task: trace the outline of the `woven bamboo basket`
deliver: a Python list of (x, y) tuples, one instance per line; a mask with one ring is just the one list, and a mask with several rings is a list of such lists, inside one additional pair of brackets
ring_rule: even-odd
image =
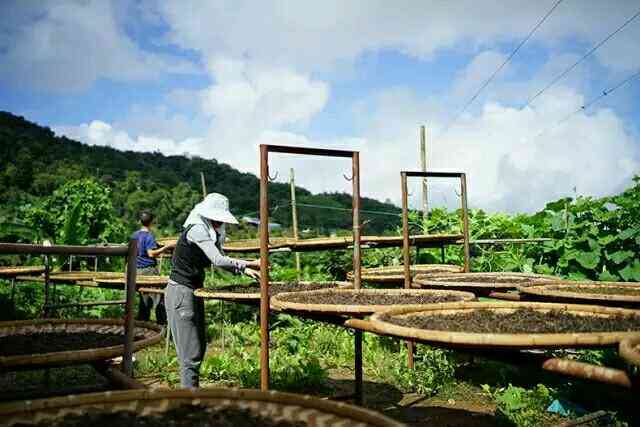
[(560, 278), (553, 276), (528, 273), (508, 272), (487, 272), (485, 273), (465, 273), (439, 274), (430, 276), (424, 275), (417, 275), (412, 282), (412, 286), (417, 288), (432, 289), (458, 290), (475, 293), (477, 295), (486, 295), (494, 291), (516, 290), (520, 286), (527, 286), (559, 282)]
[(628, 309), (596, 306), (547, 303), (519, 302), (501, 302), (467, 302), (435, 304), (418, 308), (397, 308), (376, 313), (370, 319), (373, 326), (383, 333), (402, 338), (413, 339), (447, 347), (457, 347), (481, 349), (577, 348), (586, 347), (604, 347), (616, 345), (625, 338), (640, 336), (640, 331), (624, 331), (581, 333), (477, 333), (420, 329), (397, 325), (386, 320), (389, 316), (404, 317), (419, 315), (446, 315), (469, 312), (480, 309), (491, 310), (496, 312), (509, 313), (521, 308), (529, 308), (543, 312), (554, 310), (565, 310), (569, 313), (582, 316), (608, 317), (618, 315), (638, 315), (637, 311)]
[[(634, 282), (588, 282), (564, 281), (558, 283), (544, 285), (525, 287), (519, 287), (519, 292), (528, 299), (535, 301), (550, 302), (556, 302), (580, 304), (595, 304), (609, 306), (633, 308), (640, 308), (640, 283)], [(625, 293), (615, 294), (615, 289), (624, 288), (635, 292), (632, 294)], [(600, 292), (587, 292), (590, 290), (605, 290), (608, 289), (613, 293), (604, 294)], [(568, 287), (581, 289), (581, 292), (569, 291)]]
[(0, 278), (12, 278), (21, 275), (37, 274), (42, 273), (46, 270), (44, 266), (14, 266), (12, 267), (4, 267), (0, 268)]
[(640, 336), (632, 338), (628, 338), (621, 341), (619, 347), (619, 352), (620, 356), (624, 358), (628, 362), (637, 366), (640, 367)]
[[(154, 287), (164, 287), (168, 283), (169, 277), (167, 276), (141, 275), (136, 275), (136, 282), (137, 286)], [(111, 286), (124, 287), (126, 283), (126, 279), (122, 274), (116, 278), (95, 278), (93, 279), (97, 284), (107, 286)]]
[[(261, 297), (260, 292), (246, 293), (225, 291), (225, 287), (221, 287), (216, 289), (206, 288), (197, 289), (194, 293), (195, 296), (207, 299), (212, 299), (241, 302), (246, 302), (250, 301), (259, 302)], [(300, 291), (306, 291), (304, 286), (320, 284), (324, 285), (328, 288), (348, 288), (352, 286), (352, 283), (341, 281), (332, 281), (330, 282), (297, 282), (300, 287)], [(282, 284), (286, 282), (269, 282), (272, 284)]]
[[(294, 302), (289, 300), (300, 293), (282, 293), (277, 295), (271, 300), (271, 304), (275, 309), (284, 311), (289, 310), (294, 311), (327, 314), (338, 315), (369, 315), (377, 311), (385, 310), (400, 305), (349, 305), (322, 303), (315, 304)], [(318, 290), (305, 292), (306, 295), (313, 296), (317, 296), (320, 300), (323, 295), (331, 293), (357, 294), (374, 296), (379, 295), (449, 295), (459, 299), (460, 301), (476, 299), (474, 295), (466, 292), (433, 290), (380, 289), (333, 289), (329, 290)], [(411, 307), (418, 308), (424, 305), (411, 304)]]
[[(109, 333), (122, 333), (124, 341), (124, 324), (122, 320), (108, 319), (99, 320), (95, 319), (69, 320), (59, 319), (42, 319), (38, 320), (0, 322), (0, 336), (21, 335), (32, 333), (60, 332), (81, 333), (86, 332)], [(56, 366), (110, 359), (124, 354), (124, 343), (122, 345), (118, 345), (92, 349), (43, 353), (28, 355), (0, 356), (0, 369), (34, 366)], [(161, 341), (161, 326), (146, 322), (135, 322), (134, 352)]]
[[(404, 283), (404, 265), (397, 266), (389, 266), (373, 268), (363, 268), (361, 271), (361, 280), (372, 283), (387, 284), (400, 284)], [(431, 275), (449, 273), (461, 273), (464, 269), (459, 266), (447, 264), (418, 264), (410, 266), (411, 276), (422, 275)], [(354, 276), (352, 272), (347, 272), (347, 280), (352, 281)]]
[(403, 424), (369, 410), (339, 402), (324, 400), (308, 396), (277, 392), (266, 392), (255, 390), (218, 388), (193, 390), (133, 390), (77, 395), (31, 401), (25, 401), (0, 405), (0, 417), (7, 426), (27, 426), (36, 424), (47, 425), (66, 416), (98, 412), (110, 414), (127, 411), (135, 412), (139, 417), (165, 413), (169, 410), (187, 405), (199, 411), (204, 407), (214, 409), (236, 408), (247, 410), (256, 415), (275, 421), (285, 421), (301, 423), (310, 427), (403, 427)]

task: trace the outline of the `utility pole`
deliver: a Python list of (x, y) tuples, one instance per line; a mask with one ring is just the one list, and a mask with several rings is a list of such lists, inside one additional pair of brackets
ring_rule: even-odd
[[(427, 171), (426, 144), (426, 130), (424, 124), (420, 128), (420, 149), (421, 169), (423, 173)], [(422, 186), (422, 204), (423, 216), (425, 223), (427, 219), (428, 206), (427, 179), (423, 177)]]
[(203, 194), (203, 198), (206, 198), (207, 194), (207, 192), (205, 180), (204, 173), (201, 171), (200, 173), (202, 189)]
[[(292, 167), (290, 170), (290, 185), (292, 218), (293, 236), (295, 240), (298, 240), (298, 229), (297, 210), (295, 188), (295, 183), (294, 170)], [(297, 271), (298, 280), (300, 280), (301, 273), (300, 254), (299, 252), (295, 252), (296, 271)]]

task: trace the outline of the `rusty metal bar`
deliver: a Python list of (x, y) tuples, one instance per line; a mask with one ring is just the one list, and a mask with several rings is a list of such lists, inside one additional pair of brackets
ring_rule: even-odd
[(260, 361), (261, 373), (260, 378), (261, 390), (265, 391), (269, 389), (269, 310), (270, 306), (269, 293), (269, 233), (268, 182), (269, 178), (268, 161), (269, 148), (275, 146), (260, 145), (260, 222), (259, 226), (260, 244), (260, 270), (261, 274), (260, 279), (261, 296), (260, 303), (260, 326), (261, 342)]
[(28, 244), (6, 243), (0, 243), (0, 255), (7, 254), (23, 254), (46, 255), (94, 255), (117, 256), (127, 256), (127, 246), (123, 245), (115, 246), (80, 246), (60, 245), (48, 246)]
[(464, 243), (463, 241), (464, 249), (463, 247), (464, 255), (464, 272), (470, 272), (470, 262), (469, 229), (469, 225), (467, 203), (467, 193), (466, 178), (466, 174), (462, 173), (460, 178), (461, 180), (461, 195), (462, 215), (463, 227)]
[(406, 173), (408, 177), (428, 177), (451, 178), (459, 178), (465, 173), (461, 172), (442, 172), (430, 171), (426, 172), (418, 171), (401, 171)]
[(553, 358), (544, 362), (542, 366), (544, 370), (567, 375), (574, 377), (597, 381), (620, 386), (627, 388), (632, 388), (632, 382), (627, 373), (622, 370), (589, 364), (572, 360)]
[[(409, 228), (408, 221), (408, 199), (407, 176), (406, 172), (401, 172), (402, 213), (403, 246), (404, 280), (404, 285), (405, 289), (410, 289), (412, 280), (410, 268), (411, 261), (410, 256)], [(407, 341), (407, 364), (410, 369), (414, 369), (414, 343), (410, 341)]]
[(132, 378), (133, 376), (133, 362), (134, 330), (135, 325), (134, 314), (134, 304), (136, 289), (136, 276), (137, 240), (131, 239), (129, 242), (126, 263), (126, 297), (124, 322), (125, 330), (125, 340), (122, 367), (124, 374)]
[(363, 333), (361, 330), (354, 330), (355, 356), (354, 366), (355, 372), (355, 388), (354, 392), (355, 396), (355, 403), (361, 406), (364, 400), (363, 396)]
[(324, 149), (304, 147), (272, 145), (261, 144), (261, 147), (266, 147), (267, 152), (280, 153), (284, 153), (306, 155), (326, 156), (333, 157), (340, 157), (351, 158), (355, 152), (347, 150)]

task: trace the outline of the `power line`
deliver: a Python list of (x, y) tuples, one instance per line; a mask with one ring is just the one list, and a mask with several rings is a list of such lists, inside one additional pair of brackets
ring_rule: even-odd
[(552, 7), (543, 17), (531, 30), (525, 38), (520, 43), (509, 56), (493, 73), (480, 87), (472, 97), (445, 127), (440, 136), (444, 135), (453, 125), (458, 119), (475, 100), (480, 94), (493, 80), (504, 67), (517, 53), (521, 48), (533, 35), (537, 30), (548, 18), (560, 4), (564, 0), (557, 0), (555, 4)]
[(611, 88), (603, 90), (601, 94), (594, 98), (590, 100), (580, 107), (567, 115), (553, 125), (545, 129), (535, 136), (534, 139), (566, 122), (576, 114), (587, 109), (605, 97), (614, 92), (618, 89), (624, 86), (640, 76), (640, 69), (630, 76), (611, 87)]
[(558, 75), (549, 83), (528, 100), (521, 110), (532, 104), (532, 102), (570, 72), (603, 45), (617, 34), (640, 15), (640, 10), (615, 30), (594, 46), (577, 61)]

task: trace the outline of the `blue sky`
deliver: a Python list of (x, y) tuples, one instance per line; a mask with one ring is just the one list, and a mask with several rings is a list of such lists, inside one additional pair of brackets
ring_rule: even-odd
[[(58, 133), (89, 143), (134, 150), (192, 154), (224, 161), (244, 171), (257, 172), (257, 144), (272, 143), (341, 147), (362, 150), (364, 194), (398, 202), (398, 170), (417, 168), (418, 126), (427, 124), (429, 134), (429, 168), (466, 170), (470, 178), (471, 205), (492, 210), (529, 211), (541, 208), (546, 201), (570, 194), (575, 186), (580, 194), (601, 196), (621, 190), (637, 172), (640, 164), (640, 78), (559, 126), (552, 125), (602, 91), (640, 70), (640, 17), (634, 21), (526, 109), (525, 101), (640, 9), (638, 1), (616, 0), (610, 2), (565, 0), (467, 110), (458, 117), (461, 108), (556, 1), (414, 1), (290, 2), (196, 1), (188, 3), (149, 0), (33, 2), (7, 1), (0, 3), (0, 13), (9, 18), (0, 23), (0, 108), (53, 128)], [(300, 170), (300, 183), (316, 191), (349, 189), (339, 178), (344, 167), (317, 160), (278, 158), (272, 168)], [(441, 192), (452, 190), (443, 184)]]

